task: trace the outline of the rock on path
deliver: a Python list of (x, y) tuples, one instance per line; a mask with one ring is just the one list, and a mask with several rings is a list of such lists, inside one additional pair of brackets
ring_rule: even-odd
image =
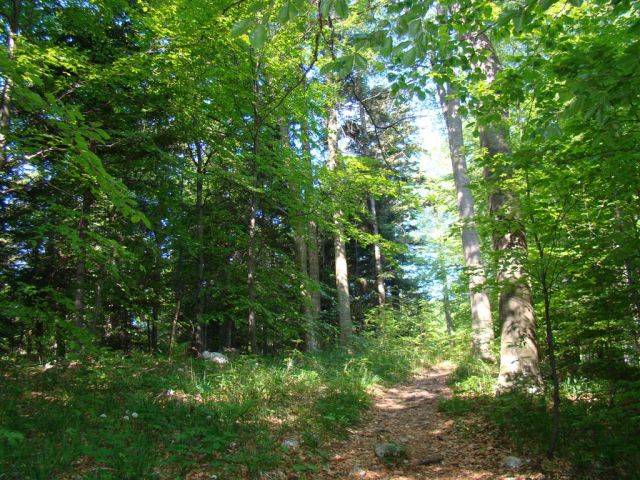
[[(465, 419), (454, 420), (437, 411), (438, 398), (450, 397), (451, 393), (446, 384), (446, 377), (455, 369), (452, 363), (442, 363), (419, 374), (406, 384), (376, 391), (374, 399), (374, 407), (365, 421), (359, 428), (351, 430), (348, 440), (334, 443), (331, 447), (332, 454), (326, 470), (315, 478), (328, 479), (403, 480), (427, 479), (438, 480), (468, 479), (473, 480), (504, 479), (517, 480), (543, 480), (545, 476), (538, 472), (516, 472), (505, 469), (504, 458), (513, 453), (504, 447), (500, 447), (489, 433), (476, 431), (477, 427), (465, 430)], [(375, 447), (386, 442), (402, 444), (407, 453), (406, 459), (387, 466), (376, 456)]]

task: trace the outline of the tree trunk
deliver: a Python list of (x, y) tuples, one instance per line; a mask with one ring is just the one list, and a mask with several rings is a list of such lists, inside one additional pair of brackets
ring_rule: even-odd
[[(501, 391), (510, 389), (519, 381), (541, 384), (539, 357), (536, 339), (536, 327), (531, 297), (531, 289), (523, 267), (523, 259), (527, 254), (526, 236), (517, 211), (518, 200), (512, 193), (505, 190), (500, 183), (503, 177), (509, 175), (509, 171), (496, 166), (495, 161), (511, 153), (507, 129), (499, 124), (486, 124), (480, 126), (480, 145), (486, 151), (488, 162), (484, 175), (490, 189), (489, 205), (491, 214), (498, 227), (494, 232), (493, 239), (494, 249), (501, 254), (497, 278), (501, 286), (499, 311), (501, 324), (500, 372), (498, 380), (498, 387)], [(485, 34), (477, 34), (472, 39), (474, 49), (478, 52), (490, 52), (479, 65), (486, 77), (486, 82), (491, 85), (502, 68), (490, 41)]]
[(176, 303), (174, 314), (172, 320), (171, 329), (169, 339), (169, 357), (172, 357), (173, 353), (174, 346), (176, 333), (176, 329), (180, 314), (181, 308), (181, 296), (178, 296)]
[[(2, 90), (0, 97), (0, 170), (4, 170), (8, 167), (9, 161), (6, 153), (7, 131), (9, 126), (11, 115), (11, 100), (13, 81), (10, 75), (4, 75)], [(9, 27), (7, 35), (7, 56), (10, 63), (15, 59), (16, 41), (16, 37), (19, 33), (19, 18), (22, 4), (22, 0), (12, 0), (11, 16), (9, 20)]]
[[(380, 245), (377, 239), (374, 243), (374, 257), (375, 263), (376, 285), (378, 299), (378, 303), (381, 307), (385, 304), (386, 298), (386, 293), (383, 274), (383, 263)], [(369, 197), (369, 205), (372, 222), (373, 233), (376, 237), (379, 236), (379, 229), (377, 217), (376, 200), (371, 194)]]
[(74, 323), (77, 328), (84, 328), (85, 304), (84, 298), (86, 274), (86, 238), (87, 218), (92, 200), (90, 191), (86, 190), (83, 195), (82, 199), (80, 217), (78, 222), (77, 231), (79, 243), (79, 250), (76, 264), (75, 279), (74, 307), (75, 311), (74, 318)]
[(462, 121), (459, 115), (459, 102), (451, 86), (437, 88), (441, 107), (447, 128), (451, 161), (457, 197), (457, 204), (461, 225), (461, 235), (465, 265), (468, 277), (472, 324), (472, 340), (474, 354), (479, 358), (486, 361), (494, 361), (491, 345), (494, 339), (492, 318), (489, 298), (484, 286), (486, 280), (481, 255), (480, 241), (475, 222), (474, 202), (472, 194), (468, 186), (469, 180), (463, 149), (463, 132)]
[(448, 336), (452, 337), (453, 331), (453, 322), (451, 312), (451, 308), (449, 291), (448, 276), (444, 260), (440, 254), (439, 257), (439, 265), (441, 272), (441, 278), (443, 290), (443, 306), (447, 331)]
[[(383, 274), (383, 262), (380, 245), (376, 237), (374, 244), (375, 278), (376, 290), (378, 298), (378, 305), (383, 306), (386, 300), (386, 293)], [(366, 112), (363, 104), (361, 102), (359, 109), (362, 151), (366, 156), (370, 156), (369, 142), (369, 138), (367, 131)], [(376, 202), (373, 194), (368, 194), (368, 204), (371, 216), (372, 229), (375, 236), (379, 236), (379, 227), (377, 215)]]
[[(305, 324), (306, 350), (312, 352), (317, 350), (317, 342), (315, 336), (315, 328), (313, 314), (313, 309), (311, 295), (307, 286), (308, 272), (308, 246), (306, 237), (308, 225), (303, 216), (303, 212), (298, 209), (294, 214), (291, 220), (291, 225), (293, 232), (295, 254), (301, 278), (301, 291), (303, 316)], [(291, 184), (292, 193), (302, 205), (304, 202), (304, 183)], [(284, 120), (280, 121), (280, 133), (283, 144), (286, 148), (290, 147), (288, 128)], [(303, 156), (308, 155), (308, 143), (303, 140)], [(307, 132), (302, 132), (305, 137)]]
[[(352, 334), (352, 326), (348, 277), (348, 268), (342, 221), (342, 211), (338, 210), (334, 215), (335, 232), (334, 237), (335, 265), (335, 273), (336, 285), (338, 296), (338, 316), (340, 332), (340, 343), (343, 347), (348, 345)], [(332, 171), (338, 169), (338, 123), (337, 108), (334, 106), (329, 109), (328, 122), (328, 154), (327, 167)]]
[(202, 352), (205, 344), (203, 318), (204, 314), (204, 248), (203, 244), (204, 222), (203, 178), (204, 172), (204, 157), (201, 142), (196, 142), (196, 210), (197, 222), (196, 229), (197, 249), (198, 253), (197, 260), (196, 312), (196, 320), (195, 331), (192, 338), (192, 346), (195, 351)]
[[(255, 191), (251, 191), (249, 202), (248, 234), (249, 242), (247, 256), (247, 279), (249, 308), (248, 317), (248, 326), (251, 349), (252, 354), (258, 353), (256, 313), (256, 309), (255, 305), (256, 299), (256, 285), (255, 281), (256, 267), (256, 245), (257, 197)], [(258, 186), (257, 171), (258, 139), (259, 130), (257, 126), (253, 144), (253, 154), (254, 154), (252, 171), (254, 187)]]

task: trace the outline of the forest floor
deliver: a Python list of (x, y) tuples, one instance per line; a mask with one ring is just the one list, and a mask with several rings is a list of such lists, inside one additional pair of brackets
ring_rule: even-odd
[[(319, 478), (334, 479), (360, 478), (365, 480), (462, 479), (485, 480), (489, 479), (534, 480), (550, 478), (541, 472), (534, 460), (522, 458), (524, 465), (517, 471), (506, 469), (505, 458), (516, 455), (505, 445), (500, 445), (488, 425), (483, 426), (480, 418), (473, 415), (453, 420), (438, 410), (438, 401), (443, 398), (451, 398), (451, 391), (447, 385), (447, 378), (456, 367), (451, 363), (443, 362), (416, 375), (406, 383), (387, 388), (379, 388), (375, 390), (373, 407), (362, 423), (356, 428), (349, 429), (350, 436), (345, 440), (335, 442), (330, 446), (332, 453), (328, 467)], [(375, 455), (375, 447), (386, 443), (399, 446), (404, 455), (393, 465), (385, 464)]]

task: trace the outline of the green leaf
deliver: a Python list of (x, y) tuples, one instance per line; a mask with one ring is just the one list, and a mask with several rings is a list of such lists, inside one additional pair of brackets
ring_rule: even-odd
[(332, 0), (322, 0), (320, 4), (320, 11), (322, 16), (326, 18), (329, 17), (331, 9), (333, 2)]
[(336, 0), (334, 6), (336, 14), (342, 18), (347, 18), (349, 14), (349, 7), (347, 1), (348, 0)]
[(412, 48), (403, 53), (402, 60), (402, 64), (403, 66), (408, 67), (414, 65), (416, 60), (416, 56), (417, 56), (415, 48)]
[(285, 3), (280, 9), (277, 18), (279, 23), (284, 24), (288, 22), (290, 18), (289, 18), (291, 6), (289, 3)]
[(232, 28), (230, 32), (233, 37), (237, 37), (247, 32), (254, 20), (250, 18), (246, 18), (237, 22)]
[(250, 42), (253, 47), (257, 49), (262, 48), (266, 42), (267, 36), (267, 31), (264, 25), (258, 25), (251, 33), (250, 38)]
[(354, 61), (355, 65), (358, 69), (365, 70), (366, 70), (367, 66), (368, 66), (368, 62), (366, 58), (359, 54), (356, 54), (355, 57)]
[(379, 51), (381, 55), (385, 56), (389, 56), (391, 53), (393, 49), (393, 40), (391, 36), (387, 36), (384, 40), (384, 41)]

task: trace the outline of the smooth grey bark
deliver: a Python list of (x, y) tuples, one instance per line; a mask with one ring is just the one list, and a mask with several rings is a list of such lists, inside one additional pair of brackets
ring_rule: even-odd
[(437, 91), (447, 130), (449, 147), (457, 199), (457, 206), (461, 223), (461, 237), (466, 271), (468, 276), (469, 294), (472, 322), (472, 341), (474, 354), (479, 358), (486, 361), (495, 361), (491, 348), (494, 339), (490, 300), (485, 288), (486, 279), (484, 267), (481, 256), (481, 245), (475, 221), (474, 200), (469, 186), (469, 179), (463, 149), (463, 130), (462, 121), (459, 114), (459, 102), (452, 87), (438, 85)]
[[(341, 219), (343, 215), (342, 211), (338, 210), (333, 217), (335, 229), (334, 240), (335, 262), (335, 276), (338, 299), (338, 316), (340, 332), (340, 343), (343, 347), (348, 345), (351, 337), (353, 328), (352, 326), (351, 313), (346, 246), (344, 240), (344, 231)], [(328, 152), (327, 167), (332, 171), (338, 169), (338, 116), (336, 107), (332, 106), (329, 110), (328, 115), (328, 126), (327, 130), (328, 136), (327, 144), (328, 148)]]
[[(500, 123), (480, 125), (480, 145), (486, 152), (488, 163), (483, 174), (491, 189), (489, 201), (490, 213), (499, 227), (495, 231), (493, 237), (494, 248), (500, 255), (497, 279), (501, 287), (499, 306), (501, 327), (500, 368), (498, 383), (498, 390), (508, 390), (518, 382), (541, 384), (538, 348), (536, 338), (536, 325), (531, 295), (531, 288), (524, 269), (523, 260), (527, 254), (527, 244), (526, 237), (517, 208), (519, 200), (514, 194), (503, 187), (502, 178), (509, 175), (508, 166), (502, 169), (497, 165), (502, 157), (511, 154), (507, 129)], [(502, 68), (491, 42), (485, 34), (479, 33), (468, 38), (476, 52), (482, 52), (483, 59), (478, 65), (485, 75), (487, 84), (492, 83)]]

